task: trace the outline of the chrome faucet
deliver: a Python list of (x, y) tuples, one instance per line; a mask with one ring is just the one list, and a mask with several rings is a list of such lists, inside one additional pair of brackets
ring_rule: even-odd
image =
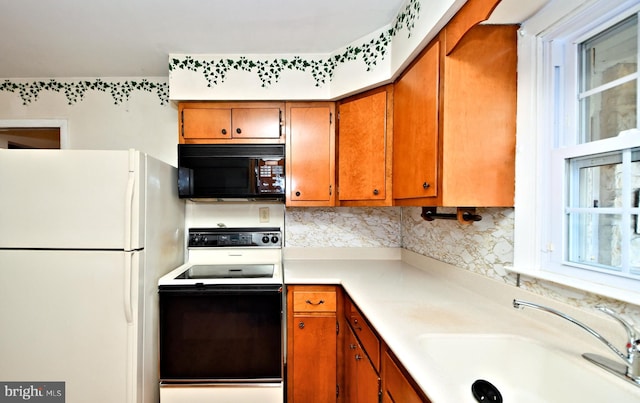
[(640, 387), (640, 338), (633, 326), (609, 308), (602, 306), (595, 307), (610, 316), (622, 325), (627, 333), (626, 354), (621, 351), (601, 335), (591, 328), (577, 320), (561, 312), (549, 307), (526, 301), (513, 299), (513, 308), (521, 308), (528, 307), (541, 310), (556, 315), (573, 323), (589, 333), (602, 342), (621, 359), (626, 363), (622, 364), (596, 354), (589, 353), (581, 354), (585, 359), (622, 378)]

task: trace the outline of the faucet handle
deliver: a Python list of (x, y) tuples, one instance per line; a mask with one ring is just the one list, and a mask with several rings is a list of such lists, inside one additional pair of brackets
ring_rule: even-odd
[(638, 345), (640, 345), (640, 340), (636, 331), (632, 325), (617, 313), (608, 307), (599, 305), (595, 308), (610, 316), (622, 325), (625, 329), (627, 333), (628, 341), (627, 346), (628, 350), (638, 350)]

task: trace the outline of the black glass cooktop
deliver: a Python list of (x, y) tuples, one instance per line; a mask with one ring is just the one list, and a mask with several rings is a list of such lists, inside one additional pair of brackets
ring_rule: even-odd
[(205, 279), (228, 278), (269, 278), (273, 277), (275, 266), (274, 264), (246, 264), (238, 265), (211, 264), (207, 265), (193, 265), (175, 278), (178, 279)]

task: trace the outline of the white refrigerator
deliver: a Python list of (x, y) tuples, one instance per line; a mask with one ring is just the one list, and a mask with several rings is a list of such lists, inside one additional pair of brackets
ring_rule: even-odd
[(137, 151), (35, 150), (0, 150), (0, 382), (65, 382), (65, 403), (158, 403), (158, 313), (157, 282), (160, 277), (184, 262), (184, 202), (177, 197), (177, 169)]

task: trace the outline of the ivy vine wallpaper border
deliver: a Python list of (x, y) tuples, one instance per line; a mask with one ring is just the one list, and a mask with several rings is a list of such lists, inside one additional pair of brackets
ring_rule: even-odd
[[(366, 71), (371, 71), (387, 54), (393, 38), (405, 27), (408, 32), (406, 36), (410, 37), (421, 9), (420, 0), (409, 0), (403, 10), (397, 15), (391, 28), (369, 41), (358, 46), (349, 46), (341, 53), (325, 59), (315, 60), (307, 60), (300, 56), (296, 56), (291, 59), (255, 60), (244, 57), (237, 59), (223, 59), (216, 61), (198, 60), (190, 56), (185, 56), (184, 59), (172, 58), (169, 64), (169, 72), (176, 70), (185, 70), (202, 73), (210, 87), (223, 83), (230, 71), (234, 70), (257, 73), (263, 87), (268, 87), (279, 81), (282, 72), (286, 69), (311, 73), (317, 88), (332, 80), (337, 65), (362, 58), (367, 67)], [(0, 85), (0, 92), (18, 93), (24, 105), (35, 102), (42, 91), (63, 92), (70, 106), (83, 100), (86, 91), (100, 91), (110, 94), (116, 106), (128, 100), (133, 91), (155, 92), (162, 106), (169, 104), (169, 86), (168, 82), (152, 81), (146, 79), (118, 81), (108, 81), (97, 79), (60, 80), (56, 79), (30, 81), (5, 79)]]
[(291, 59), (253, 60), (243, 56), (237, 59), (201, 60), (188, 56), (181, 58), (171, 58), (169, 62), (169, 71), (182, 70), (202, 73), (207, 82), (207, 87), (213, 87), (224, 82), (229, 72), (233, 70), (257, 73), (261, 83), (261, 87), (266, 88), (278, 82), (284, 69), (310, 72), (315, 82), (315, 87), (320, 87), (332, 80), (335, 69), (340, 64), (362, 58), (367, 67), (366, 71), (370, 71), (386, 56), (392, 40), (405, 27), (410, 38), (421, 8), (420, 0), (409, 0), (403, 10), (397, 15), (391, 28), (383, 32), (375, 38), (358, 46), (349, 46), (340, 54), (324, 59), (319, 59), (306, 60), (299, 56), (295, 56)]
[(99, 91), (107, 93), (111, 95), (115, 105), (119, 105), (128, 100), (132, 92), (136, 91), (155, 92), (159, 99), (161, 105), (167, 105), (169, 102), (169, 84), (165, 82), (150, 81), (146, 79), (137, 80), (115, 81), (103, 81), (102, 79), (86, 80), (67, 80), (61, 81), (54, 79), (46, 80), (40, 80), (29, 82), (13, 81), (7, 79), (0, 84), (0, 92), (5, 92), (18, 93), (23, 101), (23, 105), (27, 105), (37, 100), (40, 93), (43, 91), (63, 92), (70, 106), (82, 100), (87, 91)]

